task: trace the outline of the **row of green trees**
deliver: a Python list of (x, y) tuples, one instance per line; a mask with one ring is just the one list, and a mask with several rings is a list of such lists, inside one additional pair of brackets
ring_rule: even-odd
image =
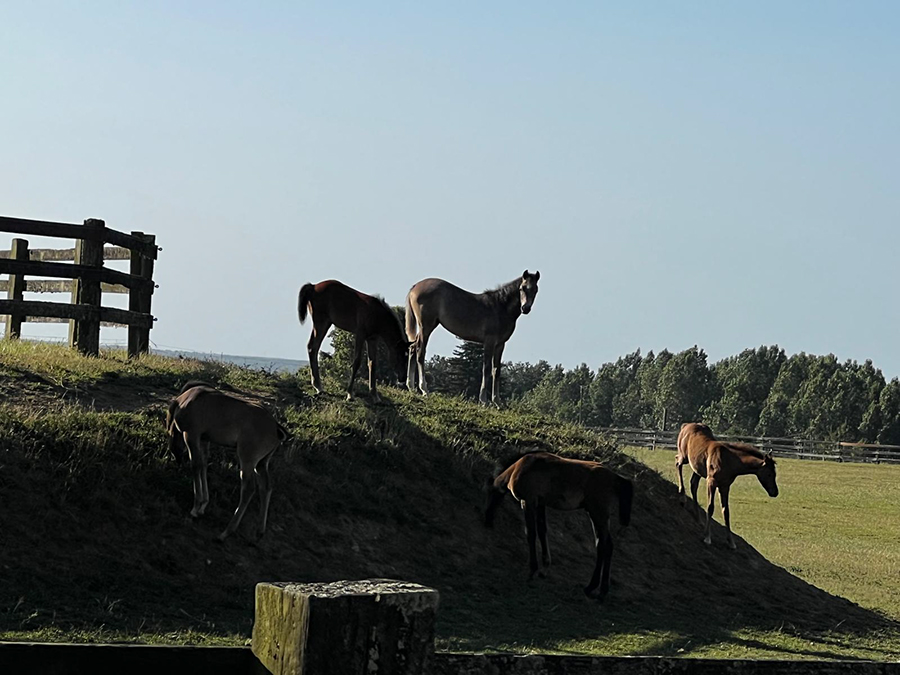
[(664, 351), (642, 355), (639, 350), (593, 371), (584, 364), (570, 371), (558, 366), (550, 370), (533, 390), (522, 396), (521, 404), (574, 421), (600, 426), (659, 428), (666, 410), (670, 429), (687, 420), (702, 420), (722, 434), (860, 441), (900, 444), (900, 382), (895, 378), (888, 382), (872, 362), (839, 361), (834, 355), (820, 356), (801, 353), (788, 357), (779, 346), (762, 346), (709, 365), (705, 352), (696, 346), (679, 353)]
[[(750, 349), (710, 365), (704, 351), (696, 346), (678, 353), (636, 351), (594, 370), (585, 364), (572, 369), (546, 363), (505, 363), (502, 372), (502, 395), (509, 403), (591, 426), (661, 428), (665, 410), (669, 428), (676, 428), (682, 421), (703, 420), (722, 434), (876, 442), (900, 445), (900, 382), (896, 377), (888, 382), (872, 362), (839, 361), (834, 355), (820, 356), (801, 353), (788, 357), (777, 345)], [(482, 345), (461, 341), (451, 357), (433, 356), (426, 367), (430, 390), (476, 399), (482, 382)], [(334, 353), (322, 365), (334, 375), (346, 379), (353, 352), (353, 337), (339, 330), (332, 334)], [(381, 379), (393, 379), (385, 349), (379, 348), (378, 371)]]

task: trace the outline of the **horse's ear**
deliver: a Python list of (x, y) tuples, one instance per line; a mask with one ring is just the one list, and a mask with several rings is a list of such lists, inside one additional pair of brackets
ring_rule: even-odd
[(526, 269), (523, 273), (522, 278), (524, 279), (528, 279), (530, 275), (528, 270)]
[(540, 277), (540, 272), (538, 271), (536, 271), (534, 275), (534, 279), (536, 282), (539, 281)]

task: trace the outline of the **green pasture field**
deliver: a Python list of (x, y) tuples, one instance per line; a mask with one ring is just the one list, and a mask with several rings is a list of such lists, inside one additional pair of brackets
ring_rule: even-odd
[[(777, 480), (780, 492), (777, 498), (769, 498), (753, 475), (738, 478), (731, 490), (730, 502), (732, 529), (772, 562), (818, 587), (894, 618), (900, 620), (900, 465), (849, 463), (782, 458), (777, 461)], [(677, 485), (674, 450), (628, 448), (624, 451)], [(697, 498), (705, 511), (707, 501), (705, 480), (701, 482)], [(690, 505), (690, 467), (684, 466), (684, 479)], [(722, 523), (721, 504), (717, 497), (715, 519)]]

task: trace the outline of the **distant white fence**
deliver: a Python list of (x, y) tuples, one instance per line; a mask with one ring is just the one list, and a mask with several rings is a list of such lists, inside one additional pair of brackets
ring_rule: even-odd
[[(775, 456), (804, 459), (846, 462), (886, 463), (900, 464), (900, 446), (889, 445), (783, 438), (736, 436), (721, 436), (720, 440), (748, 443), (764, 451), (772, 451)], [(594, 428), (621, 445), (656, 448), (660, 447), (675, 449), (678, 431), (666, 431), (623, 428)]]

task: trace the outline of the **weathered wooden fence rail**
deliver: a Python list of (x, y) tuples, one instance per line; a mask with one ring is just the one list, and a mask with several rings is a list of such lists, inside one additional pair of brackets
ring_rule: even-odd
[[(100, 325), (128, 326), (128, 354), (133, 355), (149, 351), (149, 333), (154, 321), (151, 310), (154, 262), (160, 249), (156, 246), (155, 236), (136, 231), (128, 234), (107, 228), (102, 220), (90, 219), (79, 225), (0, 217), (0, 232), (70, 239), (76, 242), (74, 248), (56, 249), (30, 249), (27, 239), (15, 238), (10, 251), (0, 251), (0, 274), (10, 275), (8, 280), (0, 281), (0, 291), (7, 291), (7, 300), (0, 300), (0, 315), (6, 315), (6, 338), (20, 338), (22, 322), (69, 322), (69, 344), (85, 354), (96, 355), (99, 351)], [(26, 293), (70, 293), (71, 303), (23, 300)], [(102, 306), (103, 293), (128, 293), (128, 310)], [(129, 274), (104, 267), (104, 260), (130, 260)], [(48, 277), (52, 279), (26, 279), (26, 277)]]
[[(900, 446), (890, 445), (766, 437), (734, 436), (720, 436), (722, 440), (749, 443), (765, 451), (772, 451), (775, 456), (845, 462), (893, 463), (900, 464)], [(595, 430), (623, 445), (658, 448), (675, 448), (678, 431), (672, 430), (652, 430), (628, 428), (595, 428)]]
[(252, 648), (159, 647), (114, 645), (49, 645), (0, 642), (0, 672), (31, 672), (55, 675), (119, 673), (140, 674), (217, 673), (223, 675), (258, 675), (265, 672), (280, 675), (866, 675), (900, 675), (900, 663), (866, 661), (808, 660), (697, 659), (693, 658), (435, 653), (433, 640), (438, 598), (436, 590), (414, 584), (379, 579), (315, 584), (264, 583), (257, 586)]

